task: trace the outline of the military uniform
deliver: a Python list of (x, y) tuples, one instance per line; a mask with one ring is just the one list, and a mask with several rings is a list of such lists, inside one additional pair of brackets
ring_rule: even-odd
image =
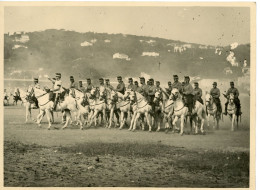
[(123, 94), (125, 93), (125, 85), (123, 81), (122, 82), (122, 77), (120, 76), (116, 78), (120, 81), (116, 88), (116, 92), (117, 91)]
[(81, 90), (79, 91), (84, 92), (85, 90), (85, 89), (82, 84), (82, 81), (79, 81), (79, 85), (78, 90)]
[[(233, 87), (232, 87), (230, 88), (229, 88), (226, 94), (226, 95), (228, 98), (231, 93), (235, 94), (234, 95), (234, 104), (235, 102), (237, 109), (238, 107), (238, 114), (241, 114), (241, 108), (240, 101), (238, 97), (239, 97), (239, 92), (237, 88)], [(225, 104), (225, 113), (226, 115), (227, 111), (228, 100), (227, 98), (227, 102)], [(234, 85), (234, 83), (232, 82), (229, 83)]]
[(201, 99), (202, 95), (202, 90), (198, 87), (197, 87), (193, 89), (194, 95), (194, 99), (197, 100), (202, 104), (204, 104), (202, 98)]
[(60, 73), (56, 73), (56, 80), (54, 81), (53, 80), (49, 79), (53, 82), (54, 82), (54, 86), (53, 85), (52, 93), (53, 95), (50, 96), (54, 97), (52, 96), (54, 95), (55, 101), (54, 99), (54, 104), (53, 108), (55, 111), (56, 107), (56, 106), (60, 98), (60, 94), (62, 91), (62, 86), (61, 75)]
[[(220, 91), (216, 86), (214, 89), (213, 87), (210, 91), (210, 95), (214, 98), (213, 99), (217, 106), (217, 108), (219, 112), (222, 112), (221, 104), (220, 100), (219, 96), (220, 98)], [(215, 83), (214, 81), (213, 85), (217, 85), (216, 81)]]
[(92, 84), (90, 79), (88, 77), (87, 82), (88, 82), (85, 88), (85, 93), (90, 93), (91, 91), (94, 87), (94, 85)]
[(172, 85), (172, 89), (175, 88), (177, 88), (181, 94), (182, 92), (182, 85), (178, 80), (177, 82), (173, 82)]
[(128, 89), (130, 89), (134, 91), (136, 90), (136, 86), (133, 84), (129, 84), (127, 88)]
[[(34, 96), (36, 95), (31, 95), (33, 96), (28, 97), (29, 101), (31, 101), (35, 103), (35, 108), (39, 108), (38, 101), (36, 97)], [(38, 82), (39, 82), (38, 78), (34, 78), (34, 82), (33, 87), (37, 89), (40, 89), (40, 86)]]
[(185, 81), (186, 81), (184, 85), (183, 86), (182, 91), (184, 99), (184, 101), (189, 110), (190, 114), (192, 111), (192, 109), (194, 105), (194, 94), (192, 85), (189, 82), (189, 78), (190, 80), (189, 76), (185, 76)]

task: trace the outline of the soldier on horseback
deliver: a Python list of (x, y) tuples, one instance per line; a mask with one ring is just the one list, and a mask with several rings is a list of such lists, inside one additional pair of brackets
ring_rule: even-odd
[(139, 87), (138, 81), (135, 81), (134, 84), (134, 91), (140, 92), (141, 90), (140, 85)]
[(79, 81), (79, 85), (78, 90), (81, 90), (79, 91), (84, 92), (84, 89), (82, 81)]
[[(36, 109), (39, 108), (38, 102), (37, 98), (33, 95), (32, 97), (31, 94), (29, 94), (29, 97), (27, 98), (31, 99), (31, 102), (32, 100), (35, 104), (35, 107)], [(34, 78), (34, 81), (33, 88), (40, 89), (39, 81), (38, 78)], [(30, 93), (32, 92), (28, 92)]]
[(199, 88), (199, 86), (198, 82), (194, 82), (194, 90), (193, 88), (194, 93), (194, 97), (195, 101), (197, 100), (202, 104), (204, 104), (202, 98), (201, 99), (202, 95), (202, 90), (203, 89)]
[(108, 79), (104, 80), (106, 81), (105, 87), (111, 90), (115, 89), (114, 88), (110, 83), (110, 80)]
[(192, 109), (194, 105), (194, 99), (193, 88), (191, 84), (189, 83), (190, 81), (190, 77), (188, 76), (186, 76), (184, 77), (185, 83), (183, 87), (183, 91), (185, 106), (187, 106), (190, 114), (192, 113)]
[(131, 78), (128, 79), (129, 84), (127, 88), (127, 89), (131, 89), (131, 90), (135, 91), (136, 89), (135, 85), (133, 83), (133, 79)]
[(62, 88), (61, 73), (56, 73), (56, 80), (54, 80), (50, 78), (47, 78), (54, 83), (53, 89), (51, 89), (51, 93), (52, 92), (50, 95), (51, 98), (50, 99), (54, 100), (53, 110), (55, 110), (58, 102), (60, 98), (60, 95)]
[(140, 79), (140, 85), (141, 83), (139, 91), (136, 92), (138, 92), (146, 98), (147, 98), (148, 87), (145, 83), (145, 78), (143, 77), (139, 77)]
[(155, 87), (156, 91), (162, 91), (162, 88), (160, 86), (160, 81), (156, 81), (156, 86)]
[(214, 102), (216, 103), (217, 109), (219, 113), (223, 113), (222, 112), (221, 102), (219, 96), (220, 98), (220, 91), (217, 87), (217, 82), (215, 82), (213, 83), (213, 87), (210, 91), (210, 94), (213, 98)]
[(120, 76), (117, 77), (118, 83), (116, 90), (117, 91), (123, 94), (125, 93), (125, 85), (123, 81), (122, 82), (122, 77)]
[(70, 84), (69, 88), (70, 88), (72, 92), (72, 95), (75, 99), (75, 93), (74, 89), (77, 89), (77, 85), (75, 81), (73, 76), (70, 76)]
[(166, 93), (169, 95), (171, 95), (172, 88), (172, 84), (169, 80), (168, 84), (168, 88), (166, 88)]
[[(177, 88), (181, 94), (182, 92), (182, 85), (179, 81), (179, 79), (178, 75), (173, 75), (174, 81), (171, 86), (172, 86), (171, 90), (174, 88)], [(169, 92), (171, 93), (171, 91)]]
[(223, 95), (227, 98), (227, 102), (225, 104), (225, 110), (224, 114), (227, 115), (227, 111), (228, 101), (229, 96), (232, 92), (234, 95), (234, 102), (238, 110), (237, 112), (240, 116), (242, 114), (241, 109), (240, 101), (238, 97), (239, 95), (239, 90), (238, 92), (237, 88), (234, 87), (234, 82), (230, 82), (230, 87), (227, 92), (226, 95)]
[(148, 99), (148, 105), (149, 103), (152, 107), (152, 110), (154, 113), (155, 109), (155, 104), (153, 102), (155, 96), (156, 90), (156, 86), (154, 84), (154, 79), (151, 78), (149, 81), (148, 92), (147, 91), (148, 96), (147, 101)]
[[(89, 78), (87, 78), (87, 85), (85, 89), (85, 93), (90, 93), (90, 92), (94, 87), (95, 86), (91, 83), (91, 79)], [(103, 86), (104, 84), (104, 79), (103, 81)], [(99, 81), (100, 81), (100, 80), (99, 79)]]

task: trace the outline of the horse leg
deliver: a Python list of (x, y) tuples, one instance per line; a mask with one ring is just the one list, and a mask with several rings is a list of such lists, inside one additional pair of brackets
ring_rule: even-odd
[(136, 123), (139, 117), (140, 117), (140, 113), (137, 113), (135, 118), (134, 121), (133, 127), (132, 131), (134, 132), (136, 129)]
[(108, 128), (110, 129), (112, 125), (112, 123), (114, 112), (114, 110), (113, 107), (110, 111), (110, 115)]
[(133, 127), (134, 121), (136, 116), (136, 112), (134, 112), (132, 116), (130, 126), (128, 130), (131, 131)]
[[(152, 132), (152, 127), (150, 122), (150, 118), (153, 117), (147, 112), (145, 112), (145, 115), (147, 123), (149, 127), (149, 132)], [(149, 116), (150, 116), (150, 117), (149, 118)]]
[(198, 118), (196, 117), (194, 117), (192, 121), (194, 129), (195, 129), (195, 134), (198, 134)]
[(184, 123), (184, 118), (185, 120), (184, 115), (182, 115), (181, 118), (181, 128), (180, 135), (182, 136), (183, 135)]
[(106, 113), (106, 109), (104, 107), (103, 112), (103, 120), (102, 124), (104, 122), (105, 127), (107, 125), (106, 116), (107, 118), (106, 114), (107, 115)]
[(36, 123), (37, 123), (39, 127), (42, 125), (40, 124), (42, 119), (42, 116), (44, 113), (45, 112), (40, 109), (40, 113), (38, 114)]
[(216, 129), (215, 122), (215, 121), (218, 117), (218, 116), (217, 112), (216, 112), (213, 117), (213, 129)]
[(210, 124), (210, 114), (208, 112), (207, 117), (207, 124), (209, 130)]
[(119, 129), (121, 130), (123, 128), (124, 122), (124, 113), (125, 112), (121, 111), (120, 116), (120, 125)]
[(29, 122), (28, 121), (29, 113), (29, 106), (27, 104), (25, 108), (26, 108), (26, 114), (25, 112), (26, 118), (25, 123)]
[(45, 110), (46, 114), (46, 115), (49, 125), (48, 126), (48, 130), (50, 130), (51, 126), (51, 120), (50, 115), (51, 115), (49, 110), (47, 108), (46, 111)]
[(115, 115), (117, 119), (116, 127), (120, 126), (119, 121), (120, 116), (119, 115), (118, 111), (116, 109), (115, 114)]
[(234, 131), (234, 126), (235, 118), (235, 114), (232, 114), (232, 122), (231, 131)]
[(63, 127), (61, 128), (63, 129), (67, 128), (68, 125), (70, 120), (71, 120), (71, 116), (72, 118), (70, 111), (64, 110), (64, 114), (66, 115), (66, 121)]

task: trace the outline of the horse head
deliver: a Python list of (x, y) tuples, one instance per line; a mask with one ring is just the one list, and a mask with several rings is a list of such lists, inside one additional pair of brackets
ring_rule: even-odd
[(129, 92), (129, 96), (131, 103), (137, 102), (136, 101), (137, 98), (136, 97), (136, 92), (135, 91), (131, 91)]
[(111, 96), (111, 100), (114, 102), (115, 102), (119, 99), (118, 98), (117, 92), (116, 92), (113, 90), (112, 89), (110, 96)]
[(171, 92), (171, 94), (169, 98), (170, 100), (174, 100), (175, 101), (178, 97), (179, 99), (180, 94), (179, 90), (177, 88), (173, 88)]
[(156, 102), (160, 101), (162, 98), (162, 91), (158, 90), (160, 91), (157, 91), (155, 92), (155, 96), (153, 101)]
[(213, 98), (208, 92), (205, 96), (205, 102), (206, 106), (212, 105), (213, 103)]

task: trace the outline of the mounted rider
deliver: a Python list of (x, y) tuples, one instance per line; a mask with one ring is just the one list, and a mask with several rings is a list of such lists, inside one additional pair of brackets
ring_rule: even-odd
[(116, 91), (121, 93), (124, 94), (125, 92), (125, 85), (123, 81), (122, 82), (122, 77), (120, 76), (117, 77), (118, 83), (116, 90)]
[(140, 92), (141, 91), (141, 87), (139, 85), (138, 81), (135, 81), (134, 84), (135, 87), (134, 88), (135, 91)]
[(169, 80), (168, 84), (168, 88), (166, 88), (166, 92), (170, 97), (171, 93), (171, 92), (173, 88), (172, 89), (172, 84)]
[(177, 88), (181, 94), (182, 92), (182, 84), (183, 83), (179, 82), (179, 78), (178, 75), (173, 75), (174, 82), (173, 82), (171, 86), (172, 86), (172, 90), (173, 88)]
[[(35, 104), (35, 108), (39, 108), (38, 101), (37, 99), (33, 94), (32, 97), (30, 93), (32, 93), (27, 91), (29, 93), (29, 97), (28, 97), (30, 102), (30, 100), (33, 101)], [(40, 89), (39, 81), (38, 78), (35, 77), (33, 83), (34, 81), (33, 88)]]
[(110, 80), (109, 79), (105, 79), (106, 82), (105, 87), (111, 90), (115, 89), (114, 88), (110, 83)]
[(134, 91), (136, 90), (136, 87), (133, 83), (133, 79), (132, 78), (128, 78), (128, 82), (129, 84), (127, 88), (128, 89), (130, 89)]
[(85, 88), (84, 89), (82, 81), (79, 81), (78, 91), (79, 90), (82, 92), (84, 92)]
[(50, 78), (47, 78), (54, 83), (53, 89), (51, 89), (50, 99), (54, 100), (53, 110), (55, 110), (58, 102), (60, 98), (60, 95), (62, 91), (62, 84), (61, 77), (61, 73), (56, 73), (56, 80), (54, 80)]
[(155, 96), (156, 90), (156, 86), (154, 84), (154, 79), (150, 78), (152, 79), (149, 79), (148, 94), (148, 103), (151, 104), (152, 104), (153, 101)]
[(218, 112), (221, 113), (222, 113), (222, 111), (221, 102), (219, 96), (220, 98), (220, 91), (217, 87), (217, 82), (213, 82), (213, 87), (210, 91), (210, 95), (213, 97), (213, 101), (214, 101), (217, 107)]
[(75, 93), (74, 89), (77, 89), (77, 85), (75, 81), (73, 76), (70, 76), (70, 83), (69, 87), (72, 92), (72, 95), (75, 99)]
[(154, 113), (155, 109), (155, 105), (153, 101), (154, 101), (154, 99), (156, 91), (156, 86), (154, 84), (154, 79), (150, 78), (152, 79), (149, 79), (148, 94), (148, 99), (147, 97), (148, 103), (149, 104), (152, 106), (152, 110)]
[(148, 87), (145, 82), (145, 78), (143, 77), (139, 77), (140, 79), (140, 91), (139, 89), (140, 92), (139, 93), (145, 97), (147, 100), (148, 91)]
[(237, 88), (234, 87), (234, 83), (232, 80), (230, 83), (230, 87), (227, 92), (226, 95), (223, 95), (227, 98), (227, 102), (225, 104), (225, 110), (224, 114), (227, 115), (227, 111), (228, 101), (230, 94), (233, 93), (234, 97), (234, 102), (238, 110), (237, 112), (240, 116), (242, 114), (241, 109), (240, 101), (238, 97), (239, 96), (239, 92)]
[(197, 100), (202, 104), (205, 104), (203, 103), (202, 94), (202, 90), (203, 89), (199, 88), (199, 83), (198, 82), (194, 82), (194, 90), (193, 88), (194, 95), (194, 99)]
[(155, 90), (159, 92), (160, 91), (162, 91), (162, 88), (160, 86), (160, 81), (156, 81), (156, 83)]
[(185, 83), (182, 90), (183, 90), (183, 96), (185, 105), (188, 107), (190, 115), (192, 113), (192, 109), (194, 106), (194, 94), (192, 85), (188, 82), (190, 82), (190, 78), (189, 76), (185, 76), (184, 78), (185, 82), (184, 80)]
[[(91, 79), (89, 78), (85, 79), (87, 80), (87, 84), (85, 88), (85, 93), (90, 93), (90, 92), (94, 87), (95, 86), (91, 83)], [(103, 82), (104, 84), (104, 81)]]

